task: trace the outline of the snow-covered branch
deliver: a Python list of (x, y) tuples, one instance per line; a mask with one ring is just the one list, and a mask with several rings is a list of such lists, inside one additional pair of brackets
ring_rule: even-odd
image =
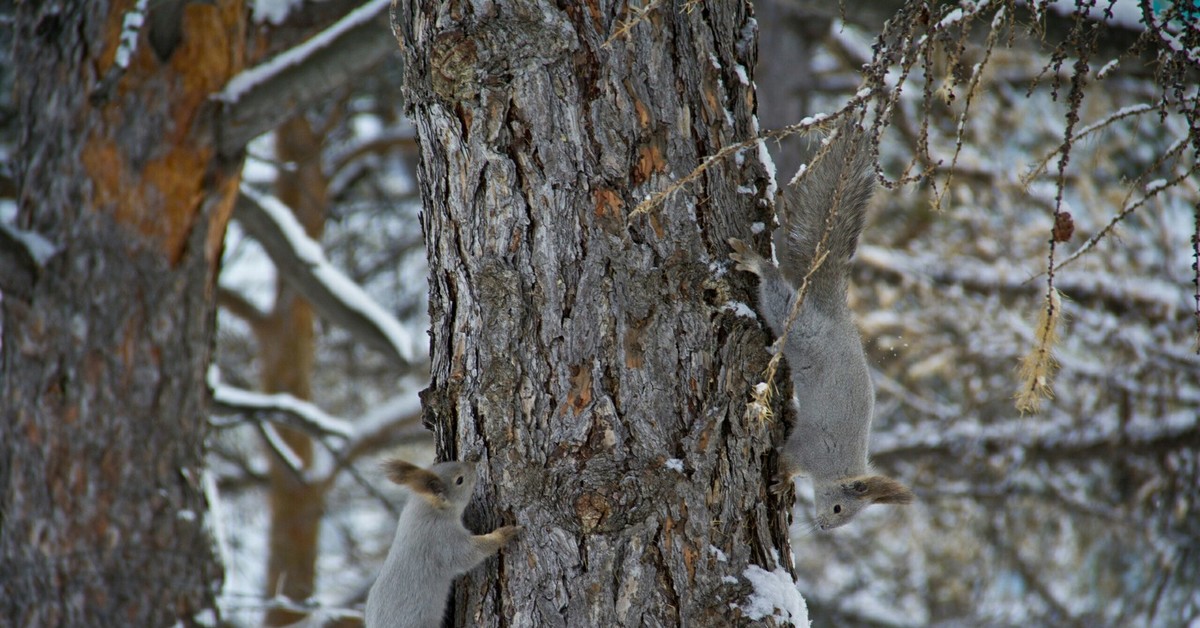
[[(1112, 19), (1106, 19), (1101, 8), (1094, 9), (1088, 18), (1101, 33), (1096, 42), (1096, 55), (1111, 58), (1120, 56), (1128, 51), (1145, 29), (1135, 14), (1122, 8)], [(842, 10), (839, 3), (810, 3), (806, 8), (813, 16), (832, 20), (843, 20), (856, 26), (868, 33), (878, 33), (885, 22), (893, 17), (905, 4), (905, 0), (878, 0), (868, 3), (858, 3), (853, 11)], [(1047, 34), (1047, 39), (1051, 41), (1063, 41), (1075, 26), (1074, 0), (1055, 0), (1065, 6), (1041, 13), (1036, 20)], [(1021, 20), (1033, 18), (1038, 7), (1043, 6), (1038, 2), (1023, 2), (1025, 10), (1016, 12)], [(1004, 3), (981, 3), (972, 3), (979, 6), (990, 4), (992, 8), (1004, 6)], [(1128, 63), (1126, 70), (1134, 69), (1139, 63)], [(941, 3), (942, 8), (953, 3)], [(1099, 3), (1100, 8), (1109, 3)], [(955, 9), (950, 9), (947, 14), (951, 14)]]
[(59, 251), (59, 247), (36, 232), (22, 230), (0, 222), (0, 293), (9, 294), (27, 301), (30, 297), (38, 276), (48, 261)]
[(147, 10), (148, 0), (137, 0), (134, 7), (125, 13), (119, 42), (115, 55), (115, 65), (124, 70), (128, 68), (132, 56), (137, 52), (138, 36), (145, 21)]
[(220, 383), (212, 385), (214, 406), (217, 411), (253, 415), (266, 415), (273, 421), (319, 436), (332, 436), (347, 442), (355, 433), (355, 427), (343, 420), (329, 415), (312, 403), (284, 393), (266, 394), (240, 389)]
[(368, 345), (382, 352), (401, 368), (412, 366), (417, 360), (417, 342), (395, 317), (386, 311), (358, 285), (328, 262), (320, 245), (308, 237), (290, 209), (273, 197), (262, 194), (244, 185), (233, 216), (264, 248), (285, 280), (306, 298), (323, 317), (343, 327)]
[(277, 126), (305, 105), (346, 83), (396, 49), (396, 43), (385, 21), (386, 9), (391, 0), (371, 0), (303, 43), (234, 76), (214, 98), (224, 103), (220, 127), (221, 135), (218, 141), (222, 154), (231, 155), (237, 153), (253, 138)]
[(385, 7), (389, 6), (390, 0), (374, 0), (351, 12), (345, 17), (301, 44), (278, 55), (266, 62), (243, 71), (229, 80), (224, 89), (216, 98), (225, 102), (235, 103), (247, 92), (277, 76), (289, 68), (301, 65), (309, 61), (316, 52), (328, 47), (356, 27), (366, 23), (382, 14)]
[(1158, 418), (1153, 422), (1130, 426), (1123, 425), (1071, 427), (1017, 419), (995, 425), (983, 426), (965, 419), (956, 424), (903, 425), (887, 432), (877, 432), (872, 439), (872, 459), (883, 464), (936, 459), (970, 459), (984, 453), (1019, 448), (1025, 458), (1048, 460), (1106, 459), (1116, 447), (1125, 455), (1194, 448), (1200, 445), (1200, 420), (1193, 411), (1181, 411)]
[(297, 452), (295, 452), (278, 431), (272, 423), (258, 423), (257, 428), (266, 443), (289, 471), (299, 480), (306, 481), (305, 474), (306, 463)]
[[(238, 389), (221, 383), (215, 369), (209, 373), (209, 382), (218, 410), (243, 414), (255, 419), (255, 427), (272, 453), (298, 482), (312, 485), (331, 483), (340, 472), (346, 472), (369, 494), (379, 501), (386, 510), (397, 516), (395, 508), (354, 466), (353, 461), (376, 447), (427, 439), (429, 435), (420, 425), (420, 399), (415, 389), (380, 404), (357, 421), (348, 421), (331, 416), (310, 403), (285, 394), (266, 395)], [(307, 432), (320, 447), (313, 450), (311, 461), (306, 463), (288, 444), (270, 420)], [(227, 423), (217, 423), (218, 427), (231, 425)]]
[[(1023, 273), (1019, 268), (960, 263), (946, 264), (944, 259), (923, 261), (891, 249), (869, 245), (861, 245), (856, 258), (859, 269), (900, 280), (923, 281), (945, 285), (956, 285), (974, 293), (1035, 296), (1043, 288), (1029, 281), (1033, 273)], [(1143, 317), (1171, 320), (1183, 320), (1193, 316), (1187, 302), (1187, 292), (1175, 284), (1150, 277), (1123, 277), (1092, 271), (1081, 273), (1065, 271), (1056, 273), (1055, 286), (1073, 301), (1083, 303), (1097, 303), (1115, 313), (1132, 311)]]
[[(353, 461), (364, 454), (382, 447), (427, 440), (430, 434), (420, 424), (421, 402), (415, 388), (376, 405), (358, 419), (348, 420), (330, 415), (312, 403), (284, 393), (267, 394), (244, 390), (220, 382), (215, 370), (209, 374), (209, 384), (213, 392), (214, 409), (220, 414), (237, 414), (259, 425), (267, 442), (288, 465), (296, 469), (298, 476), (309, 482), (323, 482), (339, 471), (348, 468)], [(272, 424), (284, 425), (310, 434), (325, 450), (314, 457), (314, 462), (306, 468), (282, 441)], [(214, 420), (214, 426), (227, 427), (242, 421)]]
[[(349, 458), (353, 458), (365, 451), (383, 442), (408, 442), (416, 435), (423, 439), (428, 437), (428, 433), (420, 424), (421, 402), (418, 394), (414, 391), (398, 395), (375, 406), (353, 423), (355, 429), (343, 448)], [(402, 429), (404, 434), (397, 434)]]

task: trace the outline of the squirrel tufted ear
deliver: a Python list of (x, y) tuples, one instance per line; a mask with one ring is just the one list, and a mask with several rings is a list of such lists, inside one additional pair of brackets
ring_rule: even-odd
[(853, 478), (843, 484), (843, 491), (850, 496), (873, 503), (906, 505), (914, 502), (915, 496), (908, 487), (896, 480), (885, 476), (874, 476)]
[(399, 459), (389, 459), (382, 464), (390, 480), (397, 484), (406, 486), (416, 493), (430, 499), (444, 500), (446, 489), (443, 480), (432, 472)]

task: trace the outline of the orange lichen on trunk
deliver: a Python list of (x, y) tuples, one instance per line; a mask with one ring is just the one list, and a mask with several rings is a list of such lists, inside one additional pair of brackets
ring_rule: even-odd
[(566, 404), (563, 408), (563, 416), (569, 410), (576, 416), (592, 401), (592, 380), (591, 371), (584, 365), (571, 367), (571, 388), (568, 392)]
[(624, 204), (621, 198), (611, 189), (602, 187), (593, 191), (593, 196), (595, 203), (595, 215), (599, 218), (606, 218), (621, 219)]
[(234, 210), (240, 183), (240, 176), (231, 176), (221, 182), (217, 193), (218, 199), (209, 218), (210, 222), (205, 247), (205, 260), (216, 268), (221, 254), (226, 228)]
[(632, 179), (634, 185), (640, 185), (648, 180), (652, 175), (665, 172), (667, 167), (660, 139), (656, 137), (655, 141), (642, 145), (638, 150), (638, 159)]
[[(205, 253), (212, 259), (231, 211), (238, 172), (221, 172), (215, 165), (215, 134), (196, 129), (204, 120), (204, 108), (213, 106), (211, 98), (244, 64), (245, 13), (242, 1), (212, 5), (193, 3), (186, 5), (180, 42), (164, 67), (145, 40), (144, 31), (126, 70), (113, 67), (125, 15), (132, 8), (133, 0), (117, 2), (107, 17), (105, 47), (98, 52), (91, 77), (119, 77), (110, 93), (99, 100), (80, 159), (93, 184), (95, 200), (91, 205), (157, 243), (172, 264), (179, 261), (208, 195), (219, 194), (218, 210), (206, 226), (210, 231)], [(141, 107), (130, 107), (130, 102), (141, 103)]]

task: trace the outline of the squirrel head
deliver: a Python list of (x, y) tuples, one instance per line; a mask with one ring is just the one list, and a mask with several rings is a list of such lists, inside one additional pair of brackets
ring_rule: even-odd
[(862, 476), (814, 483), (816, 523), (821, 530), (829, 530), (844, 525), (854, 518), (862, 509), (872, 504), (910, 504), (914, 499), (914, 494), (906, 485), (888, 477), (876, 475)]
[(385, 470), (392, 481), (406, 487), (437, 510), (451, 509), (460, 514), (470, 500), (476, 481), (475, 464), (468, 462), (446, 462), (435, 464), (426, 470), (399, 459), (391, 459), (384, 462)]

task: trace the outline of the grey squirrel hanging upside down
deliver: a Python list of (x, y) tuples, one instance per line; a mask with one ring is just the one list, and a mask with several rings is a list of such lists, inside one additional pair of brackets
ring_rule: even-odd
[(875, 187), (873, 161), (868, 135), (853, 121), (842, 123), (828, 140), (828, 150), (797, 185), (789, 185), (778, 213), (779, 226), (772, 235), (780, 266), (765, 259), (740, 240), (729, 239), (737, 269), (753, 273), (760, 278), (759, 307), (769, 327), (778, 336), (784, 334), (794, 295), (811, 269), (818, 245), (823, 239), (826, 255), (817, 270), (811, 274), (805, 300), (789, 332), (782, 352), (790, 367), (798, 417), (780, 454), (780, 468), (771, 490), (784, 491), (795, 474), (806, 473), (813, 480), (817, 526), (824, 530), (843, 526), (869, 504), (910, 504), (915, 497), (907, 487), (894, 479), (870, 473), (868, 459), (868, 443), (874, 403), (874, 392), (863, 347), (846, 299), (851, 259), (864, 226), (866, 207)]

